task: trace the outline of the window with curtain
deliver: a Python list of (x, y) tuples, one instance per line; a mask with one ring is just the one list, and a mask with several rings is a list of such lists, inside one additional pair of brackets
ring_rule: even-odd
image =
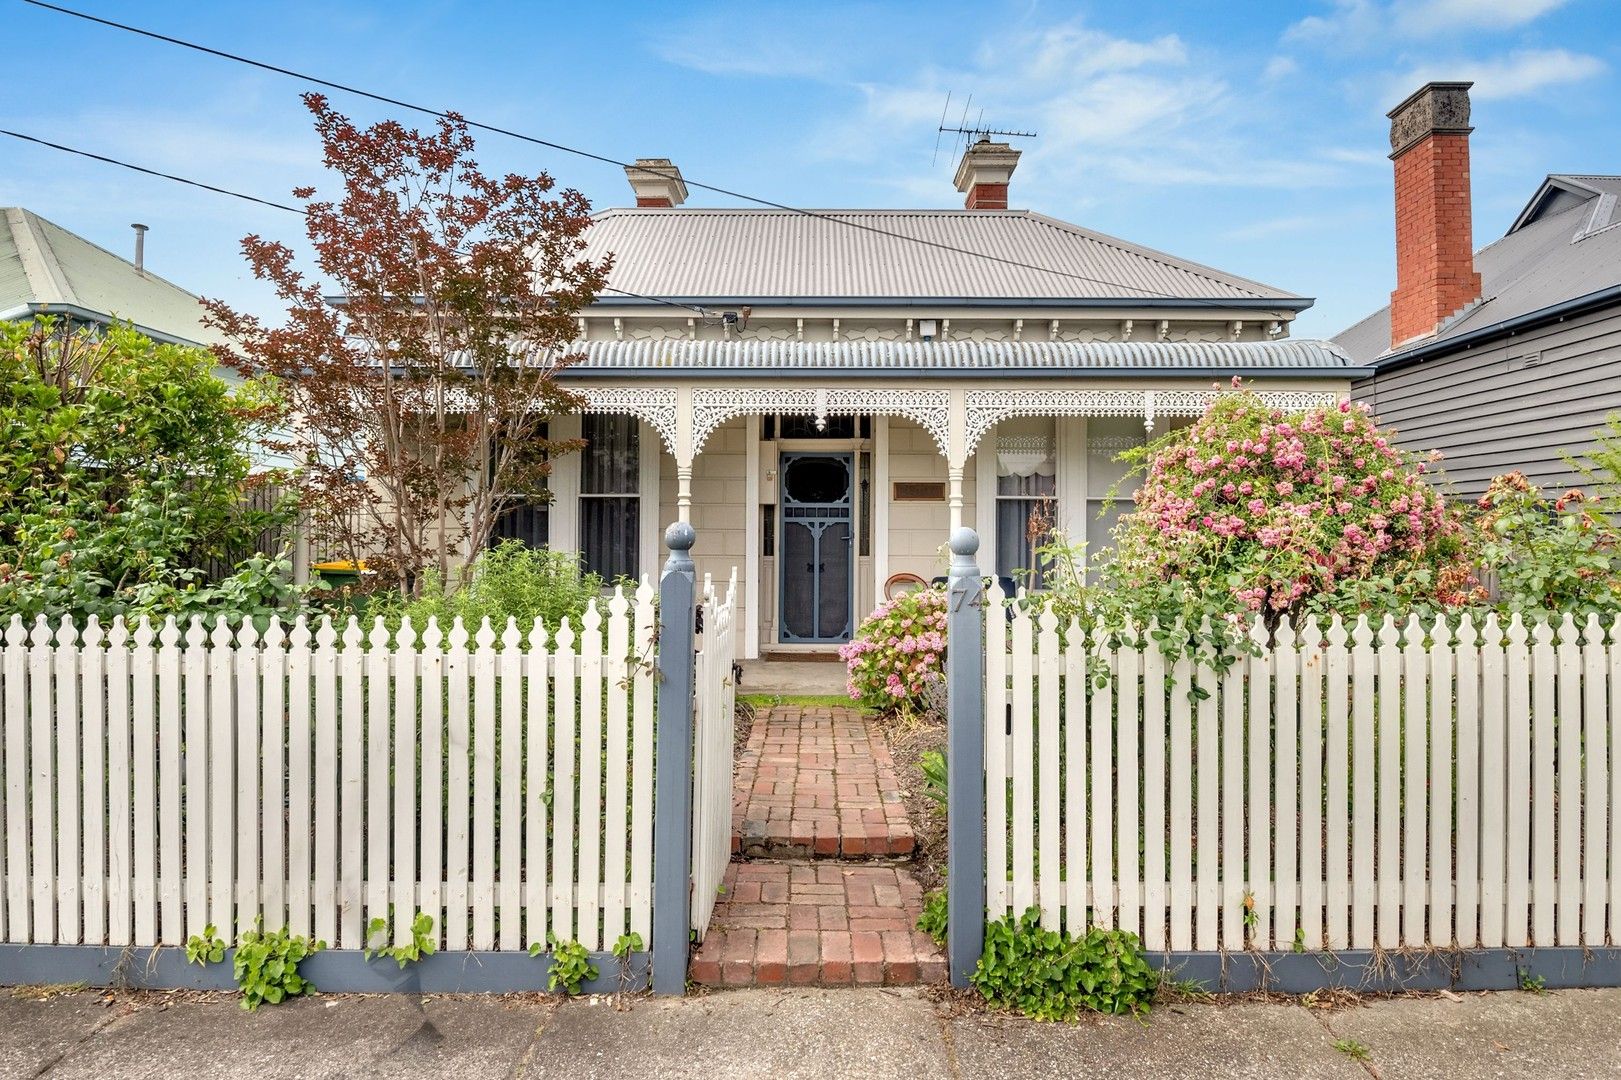
[[(549, 502), (544, 479), (541, 479), (538, 490), (529, 492), (515, 492), (496, 518), (490, 537), (490, 546), (509, 539), (516, 540), (530, 547), (545, 547), (549, 541)], [(548, 425), (541, 425), (537, 432), (538, 438), (544, 441), (548, 436)]]
[[(1094, 417), (1087, 420), (1087, 494), (1085, 536), (1089, 576), (1101, 552), (1113, 547), (1112, 531), (1122, 515), (1130, 511), (1135, 482), (1122, 482), (1131, 467), (1115, 459), (1125, 451), (1145, 444), (1146, 430), (1140, 417)], [(1112, 489), (1115, 496), (1112, 501), (1108, 497)]]
[(1051, 418), (1009, 420), (999, 425), (995, 439), (996, 491), (996, 533), (997, 573), (1031, 589), (1042, 587), (1043, 571), (1034, 552), (1046, 542), (1057, 518), (1056, 492), (1056, 428)]
[(640, 470), (639, 422), (632, 416), (586, 414), (582, 418), (582, 436), (587, 445), (581, 453), (580, 470), (579, 524), (581, 553), (585, 568), (611, 581), (620, 576), (636, 577), (639, 572)]

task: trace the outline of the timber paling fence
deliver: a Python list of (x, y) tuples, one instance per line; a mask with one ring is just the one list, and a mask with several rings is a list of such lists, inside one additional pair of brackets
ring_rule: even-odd
[[(982, 815), (984, 848), (952, 851), (954, 920), (975, 901), (957, 865), (984, 865), (983, 906), (992, 920), (1038, 907), (1044, 927), (1080, 934), (1093, 925), (1132, 931), (1147, 950), (1224, 980), (1235, 957), (1256, 957), (1244, 985), (1263, 985), (1274, 966), (1290, 969), (1285, 985), (1470, 981), (1469, 964), (1497, 964), (1487, 981), (1517, 978), (1535, 949), (1559, 961), (1549, 983), (1614, 982), (1621, 974), (1621, 872), (1612, 854), (1621, 823), (1621, 620), (1477, 618), (1283, 622), (1272, 635), (1256, 624), (1227, 667), (1167, 657), (1146, 632), (1135, 646), (1088, 636), (1037, 600), (1009, 602), (996, 590), (980, 601), (971, 543), (953, 538), (970, 552), (952, 572), (950, 666), (983, 660), (982, 697), (953, 683), (952, 751), (983, 757), (984, 792), (972, 810), (959, 801), (952, 775), (953, 813)], [(980, 632), (985, 646), (963, 658), (957, 645)]]
[[(411, 942), (413, 914), (428, 913), (439, 953), (526, 955), (553, 936), (601, 955), (629, 933), (641, 937), (636, 964), (642, 976), (660, 902), (701, 936), (718, 876), (714, 821), (730, 822), (735, 580), (725, 597), (696, 588), (686, 559), (681, 594), (659, 600), (649, 580), (629, 595), (621, 590), (559, 626), (399, 627), (320, 624), (162, 624), (9, 622), (0, 649), (0, 826), (3, 830), (0, 943), (133, 949), (182, 945), (211, 925), (227, 943), (257, 926), (318, 938), (343, 951)], [(666, 841), (654, 818), (677, 819), (676, 835), (699, 900), (690, 900), (686, 873), (671, 872), (676, 888), (656, 889), (655, 848)], [(658, 796), (654, 760), (663, 730), (700, 749), (694, 769), (670, 768), (682, 780)], [(660, 643), (685, 655), (687, 690), (664, 686)], [(684, 982), (687, 936), (684, 925), (669, 953)], [(527, 959), (532, 980), (544, 984), (545, 962)], [(694, 638), (694, 601), (710, 631)]]

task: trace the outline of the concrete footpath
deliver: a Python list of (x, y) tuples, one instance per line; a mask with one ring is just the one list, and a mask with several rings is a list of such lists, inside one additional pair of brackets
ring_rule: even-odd
[(560, 1002), (536, 996), (488, 997), (321, 996), (245, 1014), (231, 995), (0, 992), (0, 1078), (287, 1077), (526, 1077), (577, 1080), (593, 1077), (837, 1077), (841, 1078), (1152, 1077), (1362, 1078), (1559, 1076), (1563, 1079), (1621, 1076), (1621, 990), (1494, 994), (1379, 1000), (1327, 1009), (1269, 1000), (1163, 1006), (1149, 1020), (1088, 1018), (1074, 1025), (1041, 1025), (952, 1004), (913, 989), (731, 990), (679, 1000), (636, 998), (621, 1012), (606, 999)]

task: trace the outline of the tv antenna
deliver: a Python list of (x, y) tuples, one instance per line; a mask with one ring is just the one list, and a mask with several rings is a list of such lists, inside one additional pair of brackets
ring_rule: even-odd
[(937, 128), (937, 137), (931, 167), (937, 162), (940, 139), (943, 134), (950, 133), (954, 136), (953, 146), (966, 146), (974, 142), (987, 141), (993, 136), (1021, 138), (1037, 138), (1037, 132), (990, 128), (984, 124), (984, 109), (981, 109), (972, 126), (968, 122), (968, 115), (972, 102), (971, 93), (964, 104), (958, 125), (948, 126), (946, 120), (952, 93), (948, 91), (940, 122)]

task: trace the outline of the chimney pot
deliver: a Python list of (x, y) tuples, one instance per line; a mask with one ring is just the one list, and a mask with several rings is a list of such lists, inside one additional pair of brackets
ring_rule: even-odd
[(1010, 177), (1016, 168), (1021, 152), (1004, 143), (992, 143), (987, 137), (970, 144), (956, 170), (955, 185), (957, 190), (966, 194), (965, 207), (969, 209), (1004, 210), (1008, 208), (1008, 190)]
[(633, 165), (624, 167), (626, 174), (635, 196), (637, 207), (657, 207), (670, 208), (682, 205), (686, 200), (688, 193), (679, 169), (668, 158), (638, 158)]
[(1426, 84), (1388, 113), (1394, 175), (1397, 263), (1397, 285), (1390, 298), (1391, 348), (1434, 333), (1444, 321), (1480, 298), (1482, 287), (1473, 256), (1468, 137), (1470, 132), (1469, 82), (1434, 82)]

